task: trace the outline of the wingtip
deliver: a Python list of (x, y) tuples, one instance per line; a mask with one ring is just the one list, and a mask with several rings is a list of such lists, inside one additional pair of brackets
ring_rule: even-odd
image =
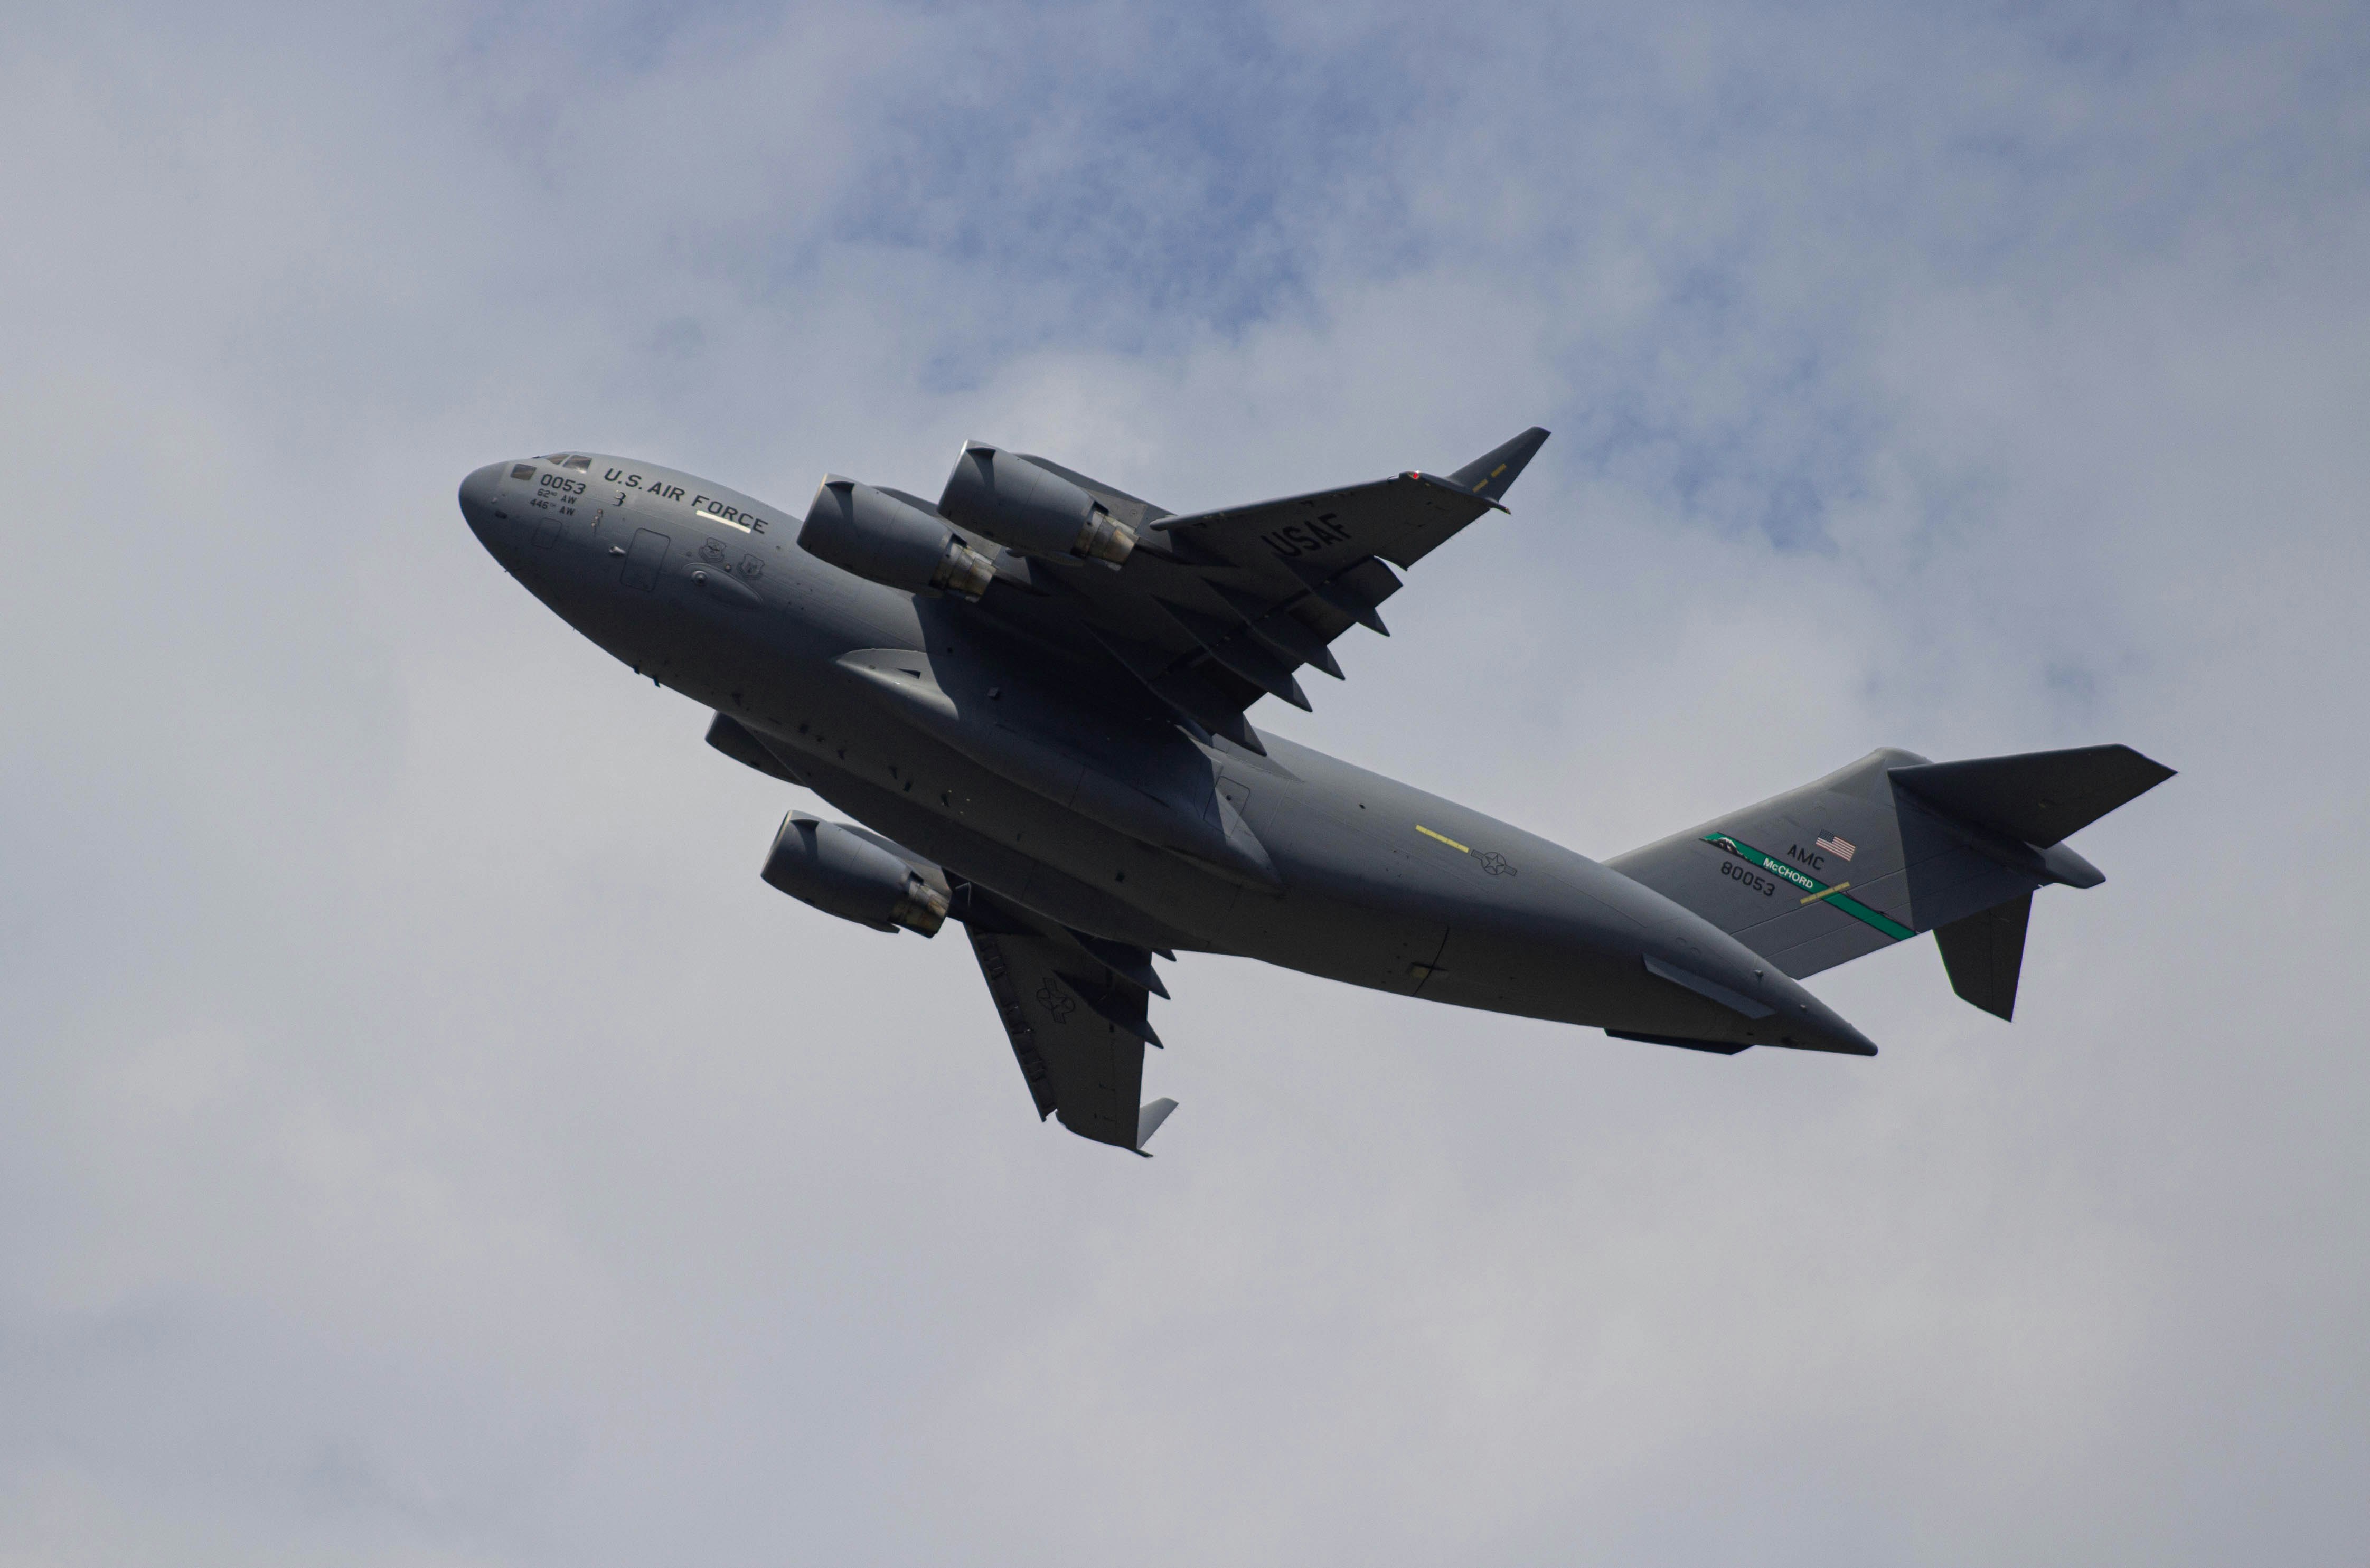
[(1450, 475), (1448, 481), (1461, 490), (1501, 510), (1505, 509), (1501, 499), (1551, 433), (1541, 427), (1535, 426)]
[(1178, 1107), (1178, 1102), (1171, 1098), (1164, 1097), (1147, 1103), (1140, 1108), (1138, 1129), (1134, 1151), (1147, 1158), (1151, 1157), (1143, 1147)]

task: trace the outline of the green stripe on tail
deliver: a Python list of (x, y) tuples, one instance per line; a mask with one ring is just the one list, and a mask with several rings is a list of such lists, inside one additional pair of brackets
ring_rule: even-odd
[(1916, 933), (1847, 895), (1831, 891), (1832, 885), (1821, 881), (1795, 866), (1724, 834), (1707, 834), (1702, 841), (1761, 869), (1766, 870), (1805, 891), (1805, 903), (1814, 899), (1858, 920), (1894, 941), (1906, 940)]

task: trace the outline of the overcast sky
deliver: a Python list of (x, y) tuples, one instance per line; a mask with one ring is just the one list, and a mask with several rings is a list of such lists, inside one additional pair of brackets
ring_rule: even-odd
[[(2361, 7), (1387, 5), (132, 6), (20, 5), (0, 25), (0, 443), (10, 498), (0, 657), (0, 1563), (2066, 1563), (2360, 1562), (2370, 1550), (2370, 1066), (2362, 1024), (2370, 728), (2370, 17)], [(1498, 516), (1426, 561), (1309, 716), (1261, 704), (1254, 721), (1605, 856), (1895, 744), (1943, 758), (2122, 740), (2181, 775), (2077, 838), (2109, 882), (2038, 898), (2015, 1024), (1959, 1003), (1924, 940), (1813, 981), (1883, 1055), (1699, 1057), (1187, 955), (1146, 1085), (1183, 1102), (1145, 1162), (1039, 1125), (961, 935), (884, 938), (780, 898), (755, 873), (790, 792), (703, 747), (703, 712), (632, 677), (521, 591), (467, 534), (453, 492), (477, 464), (575, 446), (683, 466), (796, 511), (826, 470), (933, 494), (963, 438), (1020, 444), (1180, 510), (1465, 461), (1534, 422), (1556, 434)]]

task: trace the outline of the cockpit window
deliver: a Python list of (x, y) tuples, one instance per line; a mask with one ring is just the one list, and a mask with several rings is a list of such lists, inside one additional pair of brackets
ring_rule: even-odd
[(535, 472), (535, 464), (531, 463), (520, 463), (514, 464), (511, 472), (511, 477), (514, 480), (522, 480), (534, 478)]
[(563, 468), (580, 470), (589, 470), (592, 460), (589, 455), (577, 454), (567, 457), (562, 464)]

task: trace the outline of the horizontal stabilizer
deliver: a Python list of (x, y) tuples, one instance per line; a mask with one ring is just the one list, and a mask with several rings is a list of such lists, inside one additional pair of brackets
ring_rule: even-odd
[(1955, 993), (1972, 1004), (2006, 1021), (2012, 1018), (2031, 905), (2031, 894), (2028, 894), (1935, 929), (1935, 935)]
[(2175, 774), (2126, 745), (2106, 745), (2062, 750), (1892, 768), (1892, 781), (1950, 815), (2036, 846), (2051, 846)]

